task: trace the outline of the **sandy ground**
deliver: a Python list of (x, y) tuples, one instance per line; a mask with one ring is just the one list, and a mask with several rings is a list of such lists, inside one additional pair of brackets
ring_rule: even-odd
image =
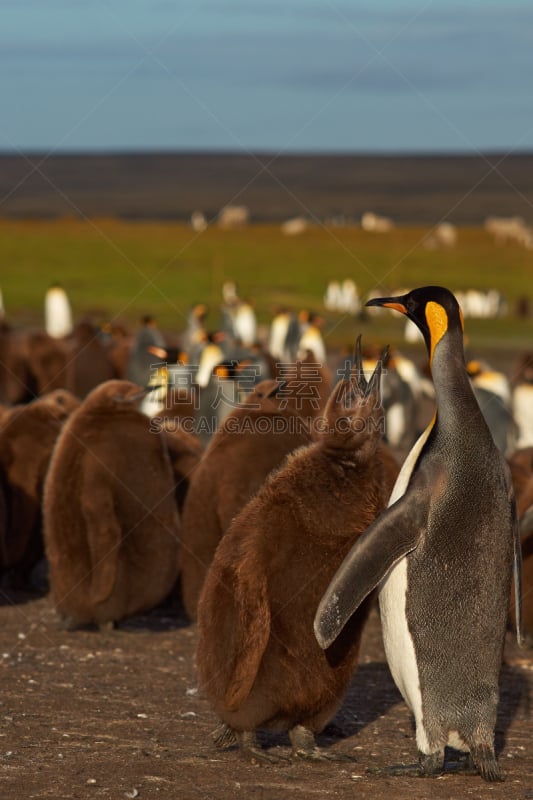
[[(0, 796), (3, 800), (113, 798), (201, 800), (239, 798), (263, 800), (284, 800), (288, 797), (417, 800), (455, 798), (533, 799), (533, 725), (530, 702), (533, 679), (533, 653), (519, 650), (509, 633), (501, 682), (501, 699), (497, 727), (497, 751), (506, 782), (488, 785), (477, 776), (447, 774), (436, 779), (373, 776), (366, 773), (367, 768), (416, 761), (416, 748), (410, 715), (392, 681), (385, 661), (377, 611), (373, 612), (363, 638), (360, 665), (341, 711), (318, 741), (326, 751), (351, 755), (354, 762), (296, 763), (256, 766), (243, 762), (235, 751), (216, 751), (210, 735), (218, 723), (207, 703), (198, 693), (194, 662), (196, 629), (174, 612), (159, 610), (129, 621), (113, 632), (59, 632), (49, 599), (4, 593), (0, 616), (0, 661), (2, 675), (0, 709)], [(290, 749), (287, 737), (270, 735), (261, 742), (274, 753), (288, 757)]]

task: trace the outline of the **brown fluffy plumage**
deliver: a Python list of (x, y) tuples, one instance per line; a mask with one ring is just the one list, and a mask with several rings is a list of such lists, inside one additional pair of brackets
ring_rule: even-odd
[(91, 390), (102, 382), (120, 377), (109, 355), (109, 349), (101, 340), (97, 326), (87, 319), (77, 323), (70, 338), (67, 364), (65, 370), (65, 380), (67, 388), (80, 398), (85, 398)]
[(339, 707), (357, 664), (360, 634), (368, 613), (370, 599), (355, 616), (342, 638), (325, 654), (319, 647), (313, 634), (313, 617), (324, 590), (353, 543), (385, 507), (395, 476), (391, 460), (384, 466), (380, 443), (383, 412), (379, 402), (379, 379), (370, 384), (368, 396), (363, 397), (361, 388), (352, 399), (348, 382), (338, 386), (325, 409), (326, 424), (317, 442), (290, 455), (284, 467), (272, 474), (254, 498), (244, 508), (223, 537), (208, 574), (198, 605), (199, 639), (197, 657), (200, 684), (220, 719), (237, 734), (243, 747), (257, 728), (289, 729), (294, 751), (303, 748), (306, 755), (316, 756), (313, 734), (323, 729)]
[(41, 507), (44, 481), (55, 442), (66, 419), (79, 405), (78, 400), (68, 392), (60, 389), (43, 396), (26, 405), (19, 405), (5, 411), (0, 417), (0, 470), (3, 475), (5, 502), (4, 534), (1, 542), (2, 568), (7, 569), (15, 568), (24, 575), (43, 557), (43, 545)]
[(179, 522), (174, 496), (174, 484), (170, 461), (162, 434), (149, 432), (149, 419), (138, 410), (139, 387), (129, 382), (112, 380), (94, 389), (64, 427), (51, 462), (45, 486), (44, 513), (46, 551), (49, 563), (52, 600), (59, 615), (69, 625), (114, 622), (161, 602), (171, 589), (177, 573)]
[(278, 395), (279, 383), (273, 380), (261, 382), (242, 407), (232, 411), (214, 435), (194, 473), (184, 507), (181, 537), (181, 581), (184, 606), (190, 618), (195, 620), (198, 600), (205, 576), (219, 542), (232, 520), (260, 487), (271, 470), (279, 466), (288, 454), (298, 447), (311, 441), (307, 425), (297, 411), (284, 408), (284, 399)]
[(197, 436), (172, 425), (163, 423), (164, 436), (168, 450), (174, 478), (176, 502), (180, 513), (182, 513), (194, 471), (199, 464), (203, 451), (202, 446)]

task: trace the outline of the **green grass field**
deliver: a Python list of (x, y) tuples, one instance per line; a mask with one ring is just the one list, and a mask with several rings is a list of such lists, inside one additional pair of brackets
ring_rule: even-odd
[(254, 299), (260, 322), (267, 324), (279, 303), (324, 312), (326, 341), (332, 346), (350, 343), (358, 330), (367, 331), (371, 324), (374, 337), (381, 341), (401, 341), (403, 321), (386, 316), (370, 324), (323, 311), (323, 297), (328, 281), (352, 277), (363, 294), (376, 287), (383, 293), (435, 282), (455, 290), (497, 288), (505, 294), (510, 312), (506, 318), (494, 320), (467, 320), (467, 331), (472, 344), (523, 350), (533, 348), (533, 319), (517, 319), (514, 314), (517, 299), (533, 289), (533, 254), (518, 245), (497, 246), (481, 228), (460, 228), (457, 246), (451, 250), (428, 250), (423, 244), (429, 228), (400, 227), (388, 234), (370, 234), (357, 228), (313, 227), (299, 237), (286, 237), (276, 225), (254, 225), (238, 231), (226, 231), (213, 227), (198, 235), (184, 224), (136, 223), (98, 219), (88, 222), (69, 220), (42, 222), (0, 222), (0, 281), (7, 317), (15, 325), (42, 325), (43, 296), (51, 282), (61, 282), (67, 289), (76, 318), (89, 313), (99, 321), (117, 319), (132, 325), (143, 313), (155, 314), (163, 330), (177, 333), (184, 328), (188, 306), (201, 300), (210, 306), (210, 324), (216, 326), (223, 281), (235, 280), (241, 295)]

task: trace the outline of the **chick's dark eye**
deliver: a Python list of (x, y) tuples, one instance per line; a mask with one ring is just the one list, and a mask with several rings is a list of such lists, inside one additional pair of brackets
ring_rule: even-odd
[(257, 394), (259, 398), (263, 398), (264, 397), (264, 393), (262, 392), (258, 392)]

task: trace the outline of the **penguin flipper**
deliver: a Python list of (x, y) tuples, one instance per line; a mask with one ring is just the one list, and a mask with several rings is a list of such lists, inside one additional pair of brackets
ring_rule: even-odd
[(333, 642), (362, 602), (400, 559), (416, 548), (426, 526), (429, 502), (424, 500), (424, 493), (414, 491), (405, 494), (378, 517), (354, 544), (334, 576), (322, 598), (315, 615), (314, 628), (316, 638), (322, 649), (327, 649)]
[(234, 637), (236, 657), (225, 695), (225, 705), (229, 711), (236, 711), (248, 697), (258, 672), (261, 661), (267, 645), (270, 634), (271, 620), (266, 577), (258, 568), (248, 569), (245, 563), (235, 574), (236, 580), (234, 588), (234, 608), (235, 614)]

